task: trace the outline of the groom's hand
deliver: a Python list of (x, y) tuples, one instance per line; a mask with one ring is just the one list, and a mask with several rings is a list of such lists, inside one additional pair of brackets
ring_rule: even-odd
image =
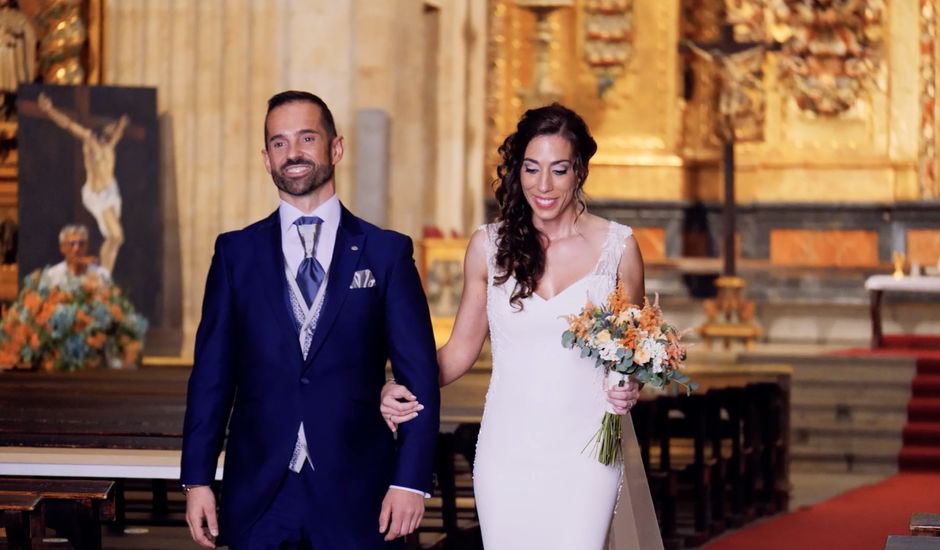
[(413, 533), (417, 528), (424, 514), (424, 496), (420, 494), (390, 487), (383, 501), (379, 519), (379, 533), (386, 533), (384, 541), (391, 541), (399, 537)]
[[(209, 486), (198, 486), (190, 488), (186, 495), (186, 519), (193, 540), (202, 546), (208, 548), (215, 548), (214, 538), (218, 536), (218, 531), (215, 496)], [(207, 536), (204, 521), (208, 528), (209, 536)]]

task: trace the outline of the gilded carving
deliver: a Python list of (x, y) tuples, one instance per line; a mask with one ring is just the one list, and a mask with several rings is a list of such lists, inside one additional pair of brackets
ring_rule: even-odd
[(598, 95), (602, 96), (614, 83), (617, 77), (623, 73), (633, 53), (634, 33), (633, 8), (633, 0), (586, 0), (584, 6), (584, 20), (583, 24), (584, 38), (584, 59), (596, 76)]
[(770, 31), (774, 39), (783, 44), (780, 64), (782, 80), (787, 83), (798, 107), (805, 112), (820, 116), (829, 117), (842, 114), (854, 107), (867, 87), (879, 83), (883, 54), (884, 0), (772, 0)]
[(937, 198), (936, 158), (937, 156), (935, 124), (936, 94), (936, 11), (932, 0), (920, 0), (920, 107), (921, 113), (920, 120), (918, 181), (921, 198), (928, 199)]
[(732, 26), (734, 39), (737, 42), (764, 42), (768, 40), (765, 21), (765, 8), (766, 0), (724, 0), (727, 23)]
[(85, 82), (85, 69), (82, 63), (82, 52), (88, 36), (81, 14), (82, 5), (81, 0), (48, 0), (42, 6), (36, 17), (41, 30), (40, 34), (39, 55), (44, 82), (59, 84), (81, 84)]

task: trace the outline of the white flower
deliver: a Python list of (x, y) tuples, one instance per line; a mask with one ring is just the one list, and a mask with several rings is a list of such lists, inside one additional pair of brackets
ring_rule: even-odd
[(645, 365), (650, 362), (652, 372), (659, 373), (663, 371), (662, 363), (667, 358), (666, 346), (652, 337), (646, 336), (641, 339), (634, 353), (634, 362), (638, 365)]
[(611, 335), (609, 331), (605, 329), (601, 331), (595, 335), (595, 342), (602, 344), (606, 343), (611, 341)]
[(601, 358), (606, 361), (615, 361), (619, 359), (617, 354), (621, 347), (622, 346), (615, 341), (609, 340), (599, 347), (599, 354)]

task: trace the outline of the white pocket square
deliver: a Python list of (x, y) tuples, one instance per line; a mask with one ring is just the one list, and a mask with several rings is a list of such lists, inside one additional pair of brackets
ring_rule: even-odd
[(360, 270), (355, 272), (349, 288), (351, 289), (370, 288), (376, 286), (376, 281), (370, 269), (366, 269), (364, 270)]

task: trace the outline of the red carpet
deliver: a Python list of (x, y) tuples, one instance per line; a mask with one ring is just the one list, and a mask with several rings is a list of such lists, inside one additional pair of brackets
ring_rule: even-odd
[(940, 337), (907, 335), (885, 337), (884, 347), (880, 349), (857, 348), (838, 352), (843, 355), (882, 355), (903, 355), (916, 357), (917, 372), (912, 382), (912, 397), (908, 405), (908, 419), (903, 432), (903, 446), (899, 454), (898, 462), (900, 471), (923, 471), (940, 472)]
[(781, 550), (804, 549), (849, 550), (882, 550), (888, 535), (909, 535), (909, 522), (912, 512), (940, 512), (940, 474), (902, 473), (874, 485), (853, 490), (817, 505), (773, 518), (763, 523), (733, 532), (704, 546), (707, 550)]

